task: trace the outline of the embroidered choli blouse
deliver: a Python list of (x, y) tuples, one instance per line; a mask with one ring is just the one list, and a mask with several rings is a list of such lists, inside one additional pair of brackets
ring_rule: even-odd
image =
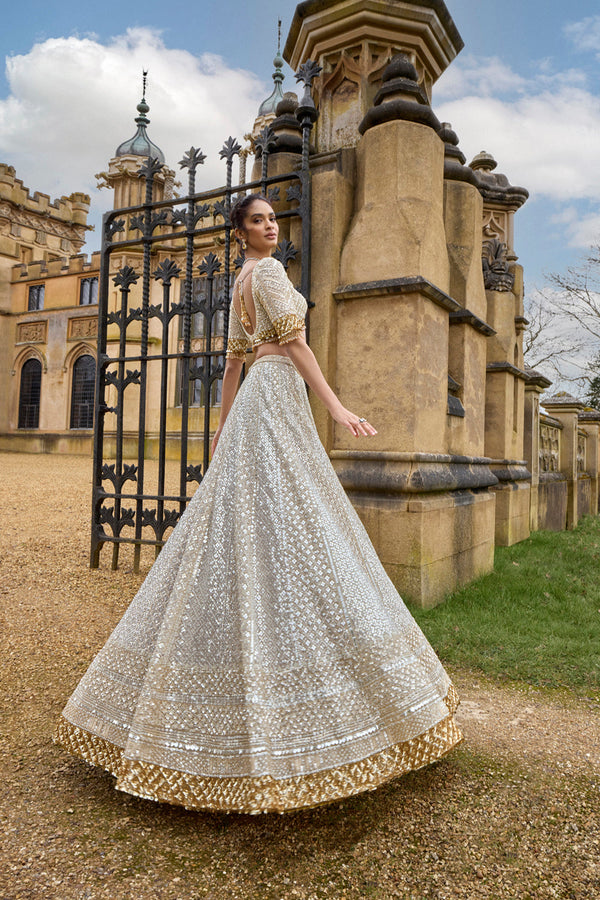
[[(267, 257), (258, 261), (251, 274), (251, 287), (256, 313), (256, 327), (254, 333), (248, 331), (237, 312), (233, 303), (230, 304), (229, 323), (227, 346), (227, 358), (245, 359), (246, 351), (250, 348), (269, 342), (284, 344), (297, 338), (304, 328), (307, 305), (305, 298), (294, 288), (287, 276), (283, 265), (275, 258)], [(244, 314), (243, 296), (241, 295), (241, 313)]]

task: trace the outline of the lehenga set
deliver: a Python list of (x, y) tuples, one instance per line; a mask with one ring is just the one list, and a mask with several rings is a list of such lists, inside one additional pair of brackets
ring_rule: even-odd
[[(443, 757), (462, 737), (453, 717), (458, 701), (448, 675), (389, 580), (358, 517), (343, 490), (317, 435), (303, 379), (288, 356), (267, 354), (253, 363), (235, 398), (209, 469), (129, 608), (85, 674), (63, 711), (55, 738), (67, 751), (116, 775), (116, 787), (131, 794), (191, 808), (253, 813), (310, 807), (358, 794)], [(242, 359), (250, 343), (293, 340), (304, 326), (305, 300), (292, 287), (280, 263), (270, 257), (257, 263), (251, 277), (257, 324), (253, 337), (231, 305), (228, 354)]]

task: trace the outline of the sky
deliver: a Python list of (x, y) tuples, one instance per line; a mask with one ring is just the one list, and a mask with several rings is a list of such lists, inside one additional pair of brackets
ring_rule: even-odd
[[(12, 164), (27, 187), (56, 197), (82, 190), (92, 195), (91, 221), (98, 227), (88, 236), (87, 251), (98, 250), (100, 213), (113, 204), (109, 190), (98, 191), (94, 175), (105, 169), (118, 144), (135, 134), (135, 107), (141, 96), (141, 69), (148, 68), (149, 135), (161, 148), (173, 169), (191, 144), (208, 155), (197, 188), (223, 183), (223, 164), (217, 152), (229, 134), (241, 138), (251, 127), (259, 104), (271, 91), (278, 18), (282, 19), (283, 46), (296, 5), (288, 0), (219, 0), (130, 3), (125, 0), (92, 4), (62, 0), (52, 4), (22, 0), (3, 9), (0, 51), (4, 64), (0, 84), (0, 161)], [(544, 286), (546, 272), (562, 272), (582, 259), (591, 244), (600, 242), (600, 9), (596, 0), (573, 0), (568, 4), (551, 0), (445, 0), (466, 46), (433, 89), (433, 108), (440, 120), (452, 123), (468, 162), (481, 150), (490, 151), (512, 184), (527, 187), (531, 198), (516, 217), (515, 242), (530, 293)], [(286, 65), (284, 90), (295, 90), (294, 75)]]

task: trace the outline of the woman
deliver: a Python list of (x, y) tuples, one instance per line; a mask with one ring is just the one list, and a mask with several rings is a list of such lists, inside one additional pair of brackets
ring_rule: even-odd
[[(458, 701), (446, 672), (391, 584), (318, 439), (305, 391), (305, 381), (337, 421), (357, 437), (377, 434), (370, 422), (345, 408), (327, 384), (304, 337), (305, 302), (271, 254), (277, 244), (278, 227), (274, 211), (264, 196), (248, 195), (234, 206), (231, 223), (247, 257), (233, 290), (220, 420), (214, 439), (212, 465), (126, 613), (86, 673), (63, 712), (55, 739), (74, 754), (115, 774), (118, 788), (138, 796), (193, 808), (254, 813), (313, 806), (372, 789), (391, 778), (440, 758), (462, 739), (452, 716)], [(256, 348), (255, 360), (238, 393), (240, 374), (248, 346)]]

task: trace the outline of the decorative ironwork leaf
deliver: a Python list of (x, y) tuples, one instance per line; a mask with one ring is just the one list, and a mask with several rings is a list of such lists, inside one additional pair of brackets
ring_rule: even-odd
[(175, 509), (170, 510), (165, 510), (163, 516), (163, 535), (166, 528), (175, 526), (180, 517), (179, 511)]
[(295, 75), (296, 81), (301, 82), (309, 89), (312, 85), (313, 80), (321, 73), (322, 67), (315, 61), (309, 59), (301, 65)]
[(156, 174), (162, 170), (163, 165), (158, 158), (152, 158), (148, 157), (145, 162), (138, 171), (138, 177), (144, 177), (147, 179), (152, 180)]
[(287, 271), (290, 261), (296, 258), (298, 252), (293, 243), (286, 239), (283, 239), (278, 245), (272, 256), (280, 261)]
[(115, 234), (125, 231), (125, 219), (117, 219), (117, 220), (113, 220), (106, 225), (105, 231), (106, 241), (111, 242)]
[(245, 261), (245, 256), (241, 255), (235, 258), (234, 263), (234, 268), (237, 269), (241, 269)]
[(224, 373), (224, 365), (220, 365), (213, 368), (209, 380), (211, 384), (215, 381), (221, 379)]
[(300, 183), (296, 183), (286, 188), (286, 200), (291, 201), (295, 200), (300, 201), (302, 197), (302, 189)]
[(131, 266), (127, 265), (120, 269), (116, 276), (113, 278), (113, 282), (116, 286), (121, 287), (122, 290), (127, 291), (131, 285), (136, 283), (140, 277)]
[(120, 329), (121, 327), (121, 320), (122, 314), (120, 310), (116, 311), (110, 312), (107, 315), (107, 325), (113, 324), (117, 324)]
[(149, 305), (148, 310), (148, 318), (159, 318), (162, 322), (163, 318), (163, 311), (162, 306), (158, 305)]
[(272, 128), (266, 125), (255, 140), (255, 146), (262, 152), (269, 152), (270, 148), (275, 146), (276, 142), (276, 136)]
[(130, 230), (138, 230), (142, 232), (144, 231), (145, 223), (145, 218), (143, 214), (141, 215), (135, 215), (130, 218)]
[(270, 202), (276, 202), (280, 200), (280, 186), (275, 186), (268, 191), (267, 197)]
[(121, 477), (123, 483), (129, 480), (133, 481), (137, 481), (137, 476), (138, 466), (134, 464), (125, 464), (123, 468), (123, 473)]
[(151, 526), (156, 532), (157, 520), (157, 514), (156, 509), (148, 509), (146, 508), (142, 510), (142, 526)]
[(110, 507), (100, 506), (100, 522), (103, 524), (110, 524), (114, 534), (114, 521), (115, 523), (114, 508)]
[(169, 286), (173, 278), (178, 278), (181, 272), (181, 270), (174, 261), (167, 258), (161, 263), (157, 267), (153, 274), (154, 279), (162, 282), (164, 285)]
[(183, 159), (179, 161), (179, 166), (182, 168), (186, 168), (194, 172), (198, 165), (202, 165), (207, 157), (199, 148), (197, 149), (192, 146), (189, 150), (184, 153)]
[(207, 372), (206, 366), (203, 364), (197, 364), (190, 368), (189, 375), (190, 380), (200, 380), (205, 381)]
[(194, 227), (198, 221), (209, 216), (211, 212), (210, 206), (207, 204), (202, 204), (201, 206), (197, 207), (193, 217), (193, 221)]
[(118, 521), (118, 532), (120, 533), (121, 529), (125, 526), (134, 527), (134, 517), (135, 513), (133, 508), (127, 508), (121, 510), (121, 515)]
[(186, 223), (187, 213), (185, 209), (180, 209), (172, 213), (171, 223), (174, 227), (179, 224), (185, 225)]
[(213, 206), (213, 213), (215, 216), (220, 216), (224, 219), (225, 225), (232, 225), (230, 220), (226, 202), (224, 201), (216, 201)]
[(210, 278), (221, 269), (221, 263), (216, 255), (211, 251), (207, 256), (206, 255), (198, 267), (200, 274), (205, 274)]
[(168, 224), (169, 214), (169, 210), (162, 210), (152, 216), (150, 226), (150, 230), (153, 231), (159, 226)]
[(124, 388), (131, 384), (140, 384), (140, 375), (141, 373), (137, 370), (132, 371), (127, 369), (126, 376), (123, 383)]
[(194, 481), (200, 484), (202, 479), (202, 471), (200, 465), (188, 465), (186, 471), (186, 481), (190, 482)]
[(235, 138), (230, 136), (225, 142), (219, 154), (221, 159), (226, 159), (230, 163), (235, 155), (239, 154), (242, 148)]
[(106, 371), (104, 374), (104, 381), (106, 385), (113, 385), (118, 388), (120, 384), (120, 380), (117, 373), (110, 371)]
[[(109, 464), (103, 464), (101, 471), (101, 480), (110, 480), (114, 486), (116, 477), (115, 472), (115, 464), (107, 465)], [(104, 510), (104, 507), (101, 508)]]
[(139, 308), (131, 309), (128, 315), (126, 320), (127, 324), (133, 321), (141, 321), (142, 319), (143, 313), (142, 309), (138, 307)]

